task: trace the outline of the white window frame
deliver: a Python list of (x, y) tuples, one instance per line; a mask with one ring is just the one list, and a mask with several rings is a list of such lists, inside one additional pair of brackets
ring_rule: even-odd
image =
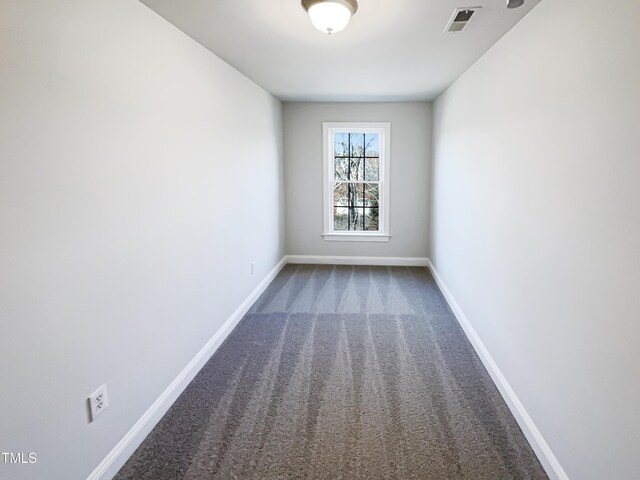
[[(323, 179), (324, 229), (323, 238), (328, 241), (369, 241), (386, 242), (390, 240), (389, 227), (390, 148), (391, 128), (390, 122), (323, 122), (323, 154), (324, 172)], [(379, 231), (374, 232), (360, 231), (334, 231), (334, 184), (335, 180), (334, 137), (336, 133), (377, 133), (380, 139), (379, 176)]]

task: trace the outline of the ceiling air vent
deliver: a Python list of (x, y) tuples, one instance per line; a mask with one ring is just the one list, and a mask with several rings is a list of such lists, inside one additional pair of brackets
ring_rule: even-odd
[(455, 9), (453, 14), (446, 27), (445, 33), (450, 32), (460, 32), (464, 30), (467, 24), (470, 20), (476, 11), (482, 7), (463, 7)]

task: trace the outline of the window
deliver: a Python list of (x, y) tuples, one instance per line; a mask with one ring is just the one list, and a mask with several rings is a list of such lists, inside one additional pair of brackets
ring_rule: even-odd
[(324, 236), (325, 240), (344, 241), (388, 241), (389, 211), (388, 204), (390, 133), (390, 123), (332, 123), (325, 122), (323, 126), (324, 148)]

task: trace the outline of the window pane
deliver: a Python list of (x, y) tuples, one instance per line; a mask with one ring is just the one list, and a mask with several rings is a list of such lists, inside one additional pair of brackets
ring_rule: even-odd
[(348, 158), (335, 158), (335, 180), (348, 180), (348, 172), (349, 162)]
[(334, 231), (346, 231), (348, 228), (348, 221), (349, 217), (348, 212), (348, 208), (342, 207), (335, 207), (334, 210)]
[(364, 192), (365, 184), (350, 183), (349, 186), (349, 207), (360, 207), (364, 206)]
[(375, 133), (370, 133), (365, 135), (365, 156), (378, 157), (379, 155), (379, 134)]
[(334, 133), (334, 156), (348, 156), (348, 140), (349, 134), (345, 133)]
[(364, 184), (365, 187), (364, 192), (364, 205), (368, 207), (379, 207), (379, 184)]
[(349, 231), (362, 231), (364, 228), (364, 208), (349, 208)]
[(365, 169), (364, 180), (369, 181), (379, 181), (379, 158), (365, 158)]
[(350, 158), (349, 161), (349, 167), (350, 169), (348, 173), (349, 175), (349, 180), (354, 181), (360, 181), (364, 180), (364, 158)]
[(379, 231), (379, 208), (364, 208), (364, 230), (369, 231)]
[(349, 188), (347, 183), (336, 183), (334, 187), (334, 206), (342, 206), (346, 207), (349, 206)]
[(361, 133), (353, 133), (349, 135), (351, 152), (350, 157), (364, 157), (365, 147), (364, 141), (365, 139), (365, 134)]

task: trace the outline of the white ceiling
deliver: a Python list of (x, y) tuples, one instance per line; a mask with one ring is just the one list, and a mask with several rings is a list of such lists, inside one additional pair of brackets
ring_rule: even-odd
[[(298, 0), (140, 0), (145, 4), (248, 77), (280, 99), (290, 101), (392, 101), (431, 100), (444, 90), (541, 0), (527, 0), (522, 8), (506, 9), (506, 0), (359, 0), (359, 9), (345, 30), (331, 36), (319, 32), (312, 25)], [(455, 7), (481, 6), (462, 33), (443, 33)]]

